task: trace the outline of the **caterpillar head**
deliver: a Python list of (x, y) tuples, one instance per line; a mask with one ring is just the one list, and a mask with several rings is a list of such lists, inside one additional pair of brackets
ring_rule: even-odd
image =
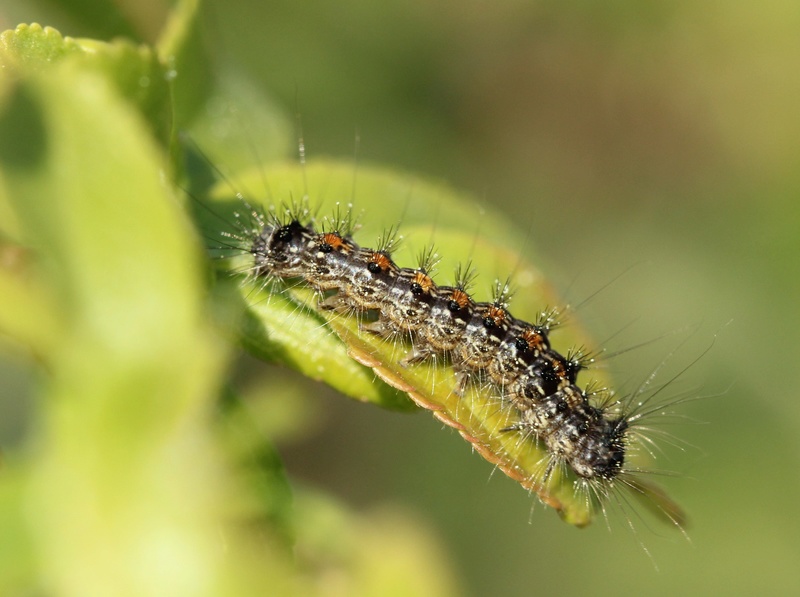
[(303, 225), (297, 220), (293, 220), (287, 224), (266, 224), (251, 245), (250, 252), (254, 256), (256, 271), (260, 274), (274, 275), (281, 278), (300, 277), (304, 272), (303, 261), (304, 253), (309, 243), (314, 237), (314, 231)]

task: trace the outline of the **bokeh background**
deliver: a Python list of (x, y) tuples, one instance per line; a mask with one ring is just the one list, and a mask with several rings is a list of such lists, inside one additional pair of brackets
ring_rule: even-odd
[[(662, 481), (691, 514), (690, 541), (672, 530), (638, 518), (634, 535), (618, 520), (579, 531), (568, 526), (476, 456), (456, 434), (444, 430), (426, 414), (401, 415), (358, 404), (290, 374), (244, 360), (239, 365), (244, 386), (280, 383), (302, 398), (303, 433), (295, 430), (277, 445), (292, 479), (299, 486), (322, 488), (356, 510), (401, 508), (433, 532), (464, 595), (578, 594), (791, 594), (799, 591), (800, 521), (796, 506), (800, 483), (800, 407), (795, 388), (800, 352), (797, 300), (800, 289), (800, 6), (795, 2), (585, 1), (419, 2), (209, 0), (205, 9), (209, 48), (220, 68), (235, 69), (255, 83), (281, 117), (292, 145), (294, 112), (300, 110), (309, 156), (353, 156), (358, 135), (357, 158), (445, 180), (530, 230), (530, 241), (571, 303), (587, 302), (577, 314), (594, 335), (618, 348), (654, 339), (661, 340), (610, 362), (623, 387), (632, 387), (677, 346), (672, 373), (695, 361), (677, 384), (707, 398), (684, 406), (688, 419), (672, 431), (689, 445), (670, 452), (664, 466), (680, 474)], [(161, 2), (5, 0), (0, 10), (0, 30), (31, 20), (51, 25), (71, 36), (156, 38), (166, 11)], [(4, 396), (25, 397), (30, 374), (19, 361), (4, 359), (0, 379)], [(9, 411), (0, 421), (3, 443), (11, 444), (22, 435), (24, 412)]]

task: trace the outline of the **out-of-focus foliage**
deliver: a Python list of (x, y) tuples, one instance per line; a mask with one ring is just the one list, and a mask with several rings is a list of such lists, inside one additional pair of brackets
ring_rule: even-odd
[[(54, 595), (246, 595), (375, 594), (388, 587), (399, 594), (448, 595), (455, 587), (437, 545), (425, 529), (403, 512), (347, 514), (330, 499), (298, 493), (296, 501), (276, 452), (245, 401), (231, 388), (222, 392), (228, 360), (225, 339), (211, 327), (214, 311), (236, 321), (229, 307), (212, 308), (207, 289), (204, 250), (184, 210), (185, 197), (173, 180), (180, 175), (180, 147), (174, 143), (174, 122), (193, 121), (188, 113), (223, 93), (212, 80), (188, 105), (181, 81), (182, 65), (204, 61), (196, 40), (196, 4), (190, 1), (178, 6), (160, 52), (131, 42), (63, 38), (57, 30), (26, 24), (0, 34), (0, 136), (1, 198), (0, 331), (4, 344), (37, 370), (27, 435), (18, 446), (5, 446), (0, 474), (0, 590), (4, 595), (42, 593)], [(14, 410), (15, 396), (3, 392), (3, 407)]]

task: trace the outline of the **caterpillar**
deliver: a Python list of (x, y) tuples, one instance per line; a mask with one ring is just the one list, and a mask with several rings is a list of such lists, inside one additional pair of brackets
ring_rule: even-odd
[[(396, 260), (397, 232), (393, 227), (383, 230), (375, 247), (358, 245), (352, 210), (336, 204), (330, 216), (321, 218), (308, 208), (307, 180), (324, 178), (342, 180), (349, 174), (349, 166), (303, 164), (301, 168), (289, 166), (276, 167), (268, 188), (290, 198), (279, 208), (274, 200), (266, 209), (240, 198), (230, 212), (229, 228), (221, 232), (216, 249), (238, 260), (231, 269), (245, 277), (249, 301), (259, 303), (258, 291), (272, 296), (289, 295), (299, 308), (314, 312), (342, 339), (350, 356), (462, 434), (480, 454), (556, 510), (569, 522), (583, 527), (611, 501), (625, 507), (628, 492), (645, 502), (658, 516), (681, 528), (686, 521), (682, 510), (665, 493), (644, 478), (650, 469), (633, 461), (652, 452), (644, 423), (651, 414), (665, 412), (666, 405), (651, 406), (640, 390), (622, 399), (598, 381), (580, 385), (578, 376), (595, 362), (591, 352), (581, 349), (561, 353), (552, 346), (551, 334), (558, 321), (559, 309), (544, 307), (530, 319), (512, 315), (509, 283), (496, 283), (491, 301), (480, 301), (472, 295), (475, 268), (461, 265), (451, 285), (433, 280), (438, 257), (431, 247), (421, 253), (416, 267), (401, 267)], [(382, 181), (386, 176), (362, 171), (359, 176)], [(286, 190), (279, 187), (287, 175), (295, 181)], [(490, 251), (482, 245), (474, 253), (484, 255)]]

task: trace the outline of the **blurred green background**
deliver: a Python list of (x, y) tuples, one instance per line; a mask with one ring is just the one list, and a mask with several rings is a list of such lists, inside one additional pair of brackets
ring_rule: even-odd
[[(446, 180), (530, 229), (531, 243), (547, 260), (546, 267), (572, 304), (592, 297), (577, 315), (600, 341), (624, 330), (609, 343), (614, 349), (665, 336), (660, 342), (610, 361), (622, 388), (632, 388), (676, 346), (682, 346), (670, 365), (675, 373), (713, 346), (676, 384), (709, 398), (685, 406), (688, 421), (673, 428), (675, 435), (692, 445), (663, 464), (681, 475), (662, 481), (691, 514), (690, 543), (673, 530), (637, 520), (635, 536), (617, 519), (581, 531), (570, 527), (475, 455), (462, 440), (424, 414), (406, 416), (351, 402), (288, 373), (242, 361), (242, 384), (282, 383), (301, 395), (307, 429), (277, 444), (293, 482), (323, 488), (357, 510), (396, 505), (424, 521), (443, 545), (464, 595), (579, 594), (791, 594), (799, 591), (800, 525), (795, 505), (800, 486), (800, 401), (796, 400), (794, 366), (800, 359), (797, 307), (800, 258), (800, 5), (795, 2), (554, 2), (292, 2), (208, 1), (205, 14), (209, 44), (218, 68), (237, 70), (251, 78), (283, 117), (283, 151), (291, 152), (293, 111), (300, 109), (309, 156), (352, 156), (358, 134), (358, 158)], [(109, 39), (118, 34), (152, 42), (161, 28), (166, 8), (158, 1), (133, 2), (6, 0), (0, 10), (0, 30), (31, 20), (54, 26), (66, 35)], [(26, 416), (18, 409), (30, 380), (23, 364), (2, 361), (2, 441), (11, 446), (21, 435)], [(646, 544), (659, 568), (657, 572), (639, 543)]]

